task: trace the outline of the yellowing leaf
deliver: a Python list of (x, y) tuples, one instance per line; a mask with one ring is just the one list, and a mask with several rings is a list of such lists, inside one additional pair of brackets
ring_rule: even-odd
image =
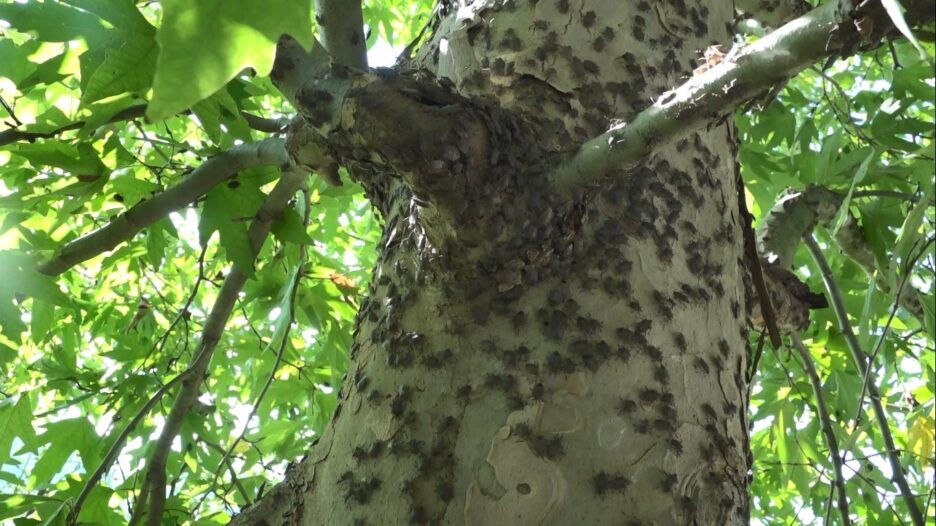
[(346, 276), (337, 272), (334, 272), (329, 275), (329, 279), (337, 286), (342, 293), (347, 294), (357, 294), (357, 288), (353, 280)]
[(908, 444), (910, 449), (919, 456), (921, 462), (924, 468), (933, 461), (934, 440), (936, 433), (936, 420), (929, 416), (922, 416), (915, 419), (908, 432), (909, 437)]

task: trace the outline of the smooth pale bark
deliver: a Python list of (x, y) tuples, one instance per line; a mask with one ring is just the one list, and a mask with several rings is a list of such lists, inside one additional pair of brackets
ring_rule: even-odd
[[(665, 148), (637, 167), (571, 197), (546, 191), (546, 174), (583, 141), (609, 129), (611, 115), (632, 116), (691, 73), (702, 48), (731, 41), (732, 2), (622, 3), (618, 0), (543, 0), (536, 2), (488, 0), (442, 12), (433, 35), (403, 72), (429, 70), (464, 97), (492, 97), (497, 104), (448, 102), (433, 107), (440, 115), (461, 112), (467, 125), (453, 128), (449, 150), (430, 144), (413, 146), (416, 152), (441, 153), (421, 166), (415, 154), (403, 174), (386, 157), (355, 151), (355, 136), (331, 143), (332, 152), (364, 186), (385, 219), (378, 265), (357, 322), (349, 372), (333, 422), (282, 484), (233, 521), (237, 524), (697, 524), (743, 524), (747, 522), (749, 457), (744, 376), (747, 364), (744, 287), (733, 137), (726, 123)], [(401, 125), (400, 138), (415, 129)], [(353, 107), (341, 118), (353, 121)]]

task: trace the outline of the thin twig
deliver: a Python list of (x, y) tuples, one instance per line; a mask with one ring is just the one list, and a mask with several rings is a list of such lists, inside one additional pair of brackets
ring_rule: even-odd
[[(184, 381), (163, 426), (162, 431), (154, 446), (146, 468), (146, 475), (129, 522), (131, 525), (140, 522), (145, 510), (147, 514), (146, 526), (158, 526), (161, 522), (165, 501), (165, 466), (172, 442), (177, 435), (185, 417), (196, 402), (214, 350), (221, 337), (225, 326), (247, 277), (243, 272), (232, 266), (206, 321), (196, 357), (191, 366), (195, 372)], [(252, 251), (256, 255), (270, 231), (273, 221), (286, 207), (293, 194), (305, 181), (304, 175), (294, 170), (286, 170), (277, 184), (267, 197), (249, 228), (248, 237)], [(146, 506), (149, 500), (150, 505), (147, 511)]]
[(197, 356), (190, 366), (161, 387), (141, 408), (116, 438), (98, 467), (85, 482), (84, 486), (74, 503), (67, 522), (72, 525), (77, 524), (77, 518), (83, 503), (90, 492), (108, 469), (122, 448), (124, 443), (129, 435), (162, 397), (171, 389), (194, 372), (195, 368), (201, 357)]
[(198, 260), (199, 271), (195, 282), (186, 300), (169, 326), (151, 348), (149, 352), (143, 357), (143, 365), (140, 367), (145, 367), (150, 356), (155, 350), (158, 354), (162, 354), (169, 336), (179, 322), (184, 320), (186, 316), (191, 314), (189, 308), (196, 297), (203, 281), (205, 281), (204, 268), (204, 260), (207, 249), (207, 243), (201, 250)]
[[(811, 235), (803, 236), (805, 245), (819, 268), (841, 331), (854, 361), (861, 375), (866, 375), (869, 367), (867, 355), (858, 342), (851, 325), (841, 292), (835, 280), (834, 275), (819, 245)], [(893, 479), (906, 503), (907, 509), (915, 526), (924, 526), (925, 521), (907, 481), (891, 431), (878, 389), (874, 382), (869, 382), (868, 390), (878, 427), (885, 445), (893, 475)]]
[(893, 506), (889, 494), (886, 492), (881, 490), (877, 482), (869, 479), (862, 473), (860, 469), (856, 469), (846, 462), (843, 466), (851, 471), (858, 479), (866, 484), (870, 490), (877, 494), (880, 501), (884, 503), (895, 519), (902, 525), (906, 526), (906, 523), (901, 516)]
[(816, 404), (821, 425), (829, 450), (829, 455), (833, 465), (835, 475), (833, 482), (836, 489), (838, 506), (843, 526), (850, 526), (851, 522), (848, 503), (842, 471), (842, 459), (825, 398), (822, 383), (808, 350), (797, 332), (791, 330), (790, 335), (794, 348), (799, 354), (803, 363), (804, 370), (809, 378), (813, 388), (816, 400)]
[[(46, 132), (36, 132), (24, 131), (14, 128), (8, 129), (0, 132), (0, 146), (2, 146), (21, 141), (33, 142), (38, 139), (54, 138), (63, 133), (81, 129), (86, 125), (86, 121), (77, 121), (62, 126), (54, 130)], [(249, 127), (255, 130), (268, 133), (281, 133), (288, 123), (283, 119), (268, 119), (245, 112), (241, 113)], [(146, 113), (147, 104), (131, 106), (120, 111), (106, 121), (102, 125), (131, 120), (139, 118)], [(187, 110), (182, 114), (188, 114), (191, 110)]]
[[(289, 311), (287, 325), (284, 331), (269, 375), (253, 403), (250, 411), (238, 435), (223, 453), (222, 458), (209, 486), (199, 501), (190, 512), (194, 515), (215, 487), (222, 467), (226, 461), (229, 463), (230, 456), (236, 447), (244, 437), (249, 427), (250, 422), (256, 414), (260, 406), (275, 378), (283, 359), (295, 319), (295, 304), (300, 282), (303, 276), (303, 268), (305, 264), (307, 253), (306, 245), (299, 245), (299, 257), (294, 269), (289, 297), (288, 307)], [(304, 191), (304, 198), (305, 207), (303, 224), (307, 226), (311, 216), (311, 200), (308, 191)], [(248, 505), (251, 500), (247, 499)]]
[(915, 203), (920, 200), (920, 196), (912, 193), (884, 190), (865, 190), (863, 191), (856, 191), (852, 193), (852, 199), (868, 197), (887, 197), (906, 200), (907, 201)]
[(874, 363), (878, 355), (889, 332), (892, 323), (901, 304), (900, 299), (914, 267), (921, 256), (926, 253), (927, 247), (934, 242), (935, 237), (931, 237), (925, 243), (919, 252), (906, 262), (906, 267), (896, 292), (895, 299), (887, 320), (876, 342), (873, 350), (869, 359), (869, 366), (864, 376), (861, 393), (858, 406), (859, 415), (856, 415), (856, 419), (860, 416), (861, 408), (863, 407), (865, 396), (868, 391), (871, 374), (874, 370)]
[(232, 478), (234, 484), (246, 504), (249, 505), (252, 501), (251, 497), (248, 493), (237, 475), (230, 458), (221, 446), (208, 440), (203, 437), (199, 436), (199, 439), (205, 444), (216, 451), (223, 454), (222, 460), (221, 464), (225, 464)]
[(14, 110), (6, 101), (1, 95), (0, 97), (0, 105), (6, 110), (9, 115), (13, 120), (16, 126), (21, 126), (22, 123), (17, 117)]
[(844, 118), (840, 115), (840, 122), (845, 124), (853, 130), (855, 136), (869, 144), (878, 144), (872, 139), (864, 134), (860, 127), (856, 125), (852, 117), (853, 109), (851, 104), (850, 97), (841, 85), (835, 79), (830, 76), (822, 69), (813, 65), (810, 70), (821, 76), (827, 82), (832, 84), (843, 100), (845, 105), (845, 110), (840, 109), (831, 99), (826, 88), (825, 82), (823, 82), (823, 89), (824, 95), (829, 105), (835, 114), (844, 113)]

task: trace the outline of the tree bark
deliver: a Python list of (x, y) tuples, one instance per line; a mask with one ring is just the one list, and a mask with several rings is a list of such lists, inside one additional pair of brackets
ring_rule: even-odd
[[(280, 485), (234, 520), (234, 524), (747, 524), (749, 455), (745, 393), (747, 304), (735, 172), (735, 139), (728, 121), (664, 147), (636, 167), (617, 170), (586, 188), (554, 194), (547, 186), (548, 174), (584, 141), (609, 129), (612, 115), (626, 120), (693, 73), (701, 49), (731, 42), (732, 2), (621, 2), (614, 0), (476, 1), (457, 9), (442, 7), (429, 41), (398, 72), (347, 87), (358, 99), (316, 142), (360, 181), (385, 220), (378, 264), (357, 320), (349, 370), (332, 423)], [(400, 123), (380, 130), (363, 110)], [(384, 85), (408, 98), (390, 103)], [(436, 91), (425, 88), (426, 73), (440, 80)], [(280, 87), (298, 85), (295, 77), (279, 76)], [(362, 143), (386, 145), (362, 152)]]

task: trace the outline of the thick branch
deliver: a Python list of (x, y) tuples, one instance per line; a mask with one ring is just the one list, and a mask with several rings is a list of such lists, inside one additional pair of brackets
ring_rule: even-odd
[[(848, 348), (859, 372), (863, 377), (867, 375), (869, 370), (868, 355), (861, 347), (853, 331), (843, 297), (834, 278), (832, 271), (819, 246), (810, 234), (803, 238), (806, 246), (819, 269), (831, 300), (832, 307)], [(905, 501), (906, 506), (915, 526), (923, 526), (925, 522), (922, 514), (906, 479), (889, 425), (879, 391), (875, 382), (871, 380), (867, 386), (879, 431), (883, 440), (892, 472), (892, 477)]]
[[(788, 270), (761, 258), (760, 261), (766, 286), (774, 312), (776, 325), (781, 329), (788, 332), (802, 330), (809, 326), (810, 320), (810, 310), (829, 307), (824, 295), (814, 293), (792, 272)], [(766, 326), (766, 315), (762, 312), (760, 292), (755, 289), (758, 296), (757, 301), (752, 304), (750, 318), (753, 325), (758, 328)]]
[[(844, 254), (861, 267), (881, 292), (888, 294), (892, 292), (885, 272), (879, 270), (875, 257), (866, 240), (864, 230), (851, 213), (847, 212), (846, 220), (834, 237)], [(925, 314), (916, 289), (913, 285), (907, 283), (897, 294), (896, 303), (919, 320), (921, 324), (925, 324)], [(912, 269), (908, 268), (904, 282), (909, 282), (909, 274)]]
[(850, 526), (851, 522), (847, 496), (842, 471), (842, 461), (827, 404), (825, 398), (822, 383), (809, 352), (798, 333), (794, 331), (790, 334), (794, 349), (799, 353), (803, 363), (804, 369), (812, 385), (816, 398), (816, 404), (822, 429), (829, 448), (829, 455), (833, 465), (835, 474), (834, 483), (836, 489), (838, 506), (843, 526)]
[(104, 227), (66, 244), (48, 261), (40, 265), (39, 272), (49, 275), (59, 275), (75, 265), (113, 248), (119, 244), (130, 239), (142, 229), (193, 202), (216, 185), (242, 170), (259, 165), (285, 165), (289, 160), (283, 140), (271, 138), (254, 143), (236, 146), (206, 161), (176, 185), (119, 215)]
[[(856, 9), (846, 8), (843, 14), (838, 1), (829, 1), (803, 16), (792, 21), (758, 41), (728, 54), (722, 62), (695, 76), (682, 86), (663, 95), (656, 103), (637, 115), (631, 122), (619, 125), (582, 145), (575, 156), (551, 173), (551, 186), (560, 191), (566, 191), (595, 182), (612, 171), (631, 167), (661, 146), (727, 116), (744, 102), (758, 97), (792, 77), (807, 67), (824, 59), (852, 52), (870, 37), (876, 42), (894, 26), (878, 2), (864, 3)], [(905, 3), (908, 7), (908, 21), (914, 25), (933, 19), (934, 0), (919, 0)], [(851, 17), (861, 18), (865, 23), (860, 26), (873, 28), (870, 35), (861, 33)]]
[[(809, 185), (803, 190), (787, 190), (766, 215), (758, 229), (758, 250), (761, 255), (779, 268), (786, 269), (792, 268), (795, 254), (804, 236), (809, 236), (817, 224), (830, 225), (842, 206), (846, 196), (821, 186)], [(844, 253), (864, 270), (880, 291), (886, 294), (892, 293), (886, 276), (886, 269), (879, 269), (873, 253), (869, 247), (862, 229), (850, 212), (844, 211), (847, 215), (844, 223), (835, 235), (835, 239)], [(911, 285), (901, 291), (897, 298), (900, 305), (923, 323), (924, 312), (916, 291)], [(855, 192), (852, 197), (867, 197), (870, 192)]]
[(786, 269), (792, 268), (797, 247), (803, 237), (810, 234), (817, 223), (831, 221), (843, 202), (844, 196), (821, 186), (811, 185), (802, 190), (790, 189), (781, 194), (774, 205), (765, 216), (757, 231), (759, 253), (770, 262)]
[(481, 180), (488, 172), (499, 129), (505, 134), (513, 133), (520, 124), (508, 121), (511, 115), (462, 96), (425, 75), (398, 75), (384, 71), (360, 72), (332, 62), (320, 45), (307, 52), (288, 36), (279, 41), (271, 79), (300, 112), (301, 118), (289, 132), (288, 144), (292, 157), (302, 164), (319, 171), (329, 162), (347, 164), (359, 162), (400, 175), (419, 198), (444, 212), (456, 212), (466, 205), (465, 193), (482, 187)]
[(319, 31), (323, 45), (330, 55), (338, 62), (347, 66), (362, 70), (367, 69), (366, 42), (363, 32), (363, 18), (361, 0), (315, 0), (316, 20), (319, 26)]
[[(332, 76), (331, 65), (331, 60), (326, 50), (318, 41), (314, 41), (312, 48), (307, 52), (294, 38), (284, 34), (280, 38), (277, 44), (275, 61), (270, 74), (271, 79), (284, 96), (300, 110), (299, 97), (301, 88), (305, 87), (310, 81), (314, 81), (320, 91), (327, 91), (333, 98), (338, 90), (333, 84), (320, 82)], [(320, 113), (330, 110), (334, 111), (333, 107), (322, 105)], [(336, 94), (343, 95), (343, 91)], [(349, 84), (345, 82), (336, 84)]]
[[(146, 507), (147, 500), (151, 497), (152, 501), (147, 517), (147, 526), (156, 526), (161, 524), (163, 508), (165, 501), (165, 464), (172, 442), (178, 433), (184, 419), (196, 401), (215, 347), (219, 340), (247, 277), (233, 265), (223, 284), (213, 307), (207, 319), (195, 358), (189, 367), (193, 370), (184, 380), (160, 435), (155, 444), (147, 468), (146, 476), (131, 519), (131, 523), (138, 521)], [(305, 181), (305, 176), (297, 171), (287, 170), (262, 205), (248, 231), (248, 237), (254, 254), (256, 255), (269, 233), (273, 222), (286, 207), (290, 199)]]

